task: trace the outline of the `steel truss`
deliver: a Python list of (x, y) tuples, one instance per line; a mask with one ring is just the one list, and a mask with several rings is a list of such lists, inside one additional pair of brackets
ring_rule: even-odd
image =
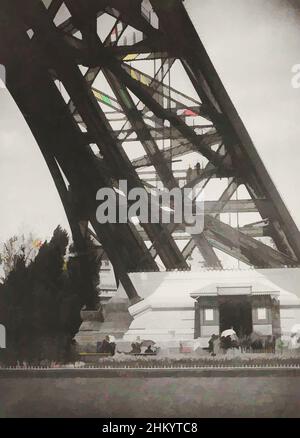
[[(41, 0), (26, 0), (26, 8), (22, 0), (2, 0), (0, 4), (0, 62), (5, 65), (7, 74), (7, 87), (18, 105), (36, 139), (54, 180), (66, 212), (81, 261), (82, 270), (87, 270), (85, 239), (88, 232), (97, 237), (132, 302), (140, 299), (127, 273), (139, 270), (159, 270), (158, 261), (167, 269), (189, 269), (188, 258), (197, 247), (208, 267), (223, 268), (215, 249), (220, 250), (241, 261), (257, 267), (278, 267), (300, 265), (300, 234), (258, 154), (240, 118), (218, 76), (181, 0), (149, 0), (147, 9), (141, 0), (53, 0), (47, 8)], [(151, 186), (149, 178), (144, 177), (143, 169), (148, 167), (165, 188), (205, 186), (216, 178), (228, 180), (228, 185), (218, 200), (205, 202), (205, 226), (202, 234), (186, 236), (184, 225), (144, 224), (138, 226), (131, 223), (100, 225), (96, 219), (96, 193), (100, 187), (114, 187), (117, 180), (127, 179), (129, 188)], [(189, 180), (178, 178), (171, 162), (191, 153), (196, 154), (207, 164)], [(171, 72), (176, 62), (180, 62), (198, 97), (190, 97), (171, 85)], [(257, 212), (262, 219), (257, 223), (250, 223), (240, 227), (234, 227), (220, 220), (223, 213)], [(105, 13), (114, 19), (114, 25), (106, 37), (102, 39), (97, 31), (97, 22)], [(143, 147), (144, 154), (131, 160), (124, 149), (134, 141)], [(133, 65), (141, 60), (154, 63), (155, 68), (152, 76)], [(64, 2), (71, 16), (58, 25), (53, 22)], [(110, 87), (111, 93), (103, 91), (93, 84), (100, 73)], [(239, 186), (245, 187), (250, 195), (249, 199), (238, 200), (233, 198)], [(143, 36), (129, 45), (125, 34), (129, 28)], [(267, 235), (275, 245), (270, 246), (260, 240)], [(186, 245), (180, 250), (177, 242), (186, 239)], [(87, 287), (85, 301), (89, 302), (89, 291)], [(56, 83), (64, 87), (64, 94)], [(79, 66), (87, 68), (85, 74)]]

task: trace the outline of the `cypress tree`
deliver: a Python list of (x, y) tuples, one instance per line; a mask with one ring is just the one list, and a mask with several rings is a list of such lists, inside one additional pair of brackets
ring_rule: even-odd
[(82, 276), (78, 258), (70, 258), (66, 265), (65, 258), (69, 240), (67, 232), (59, 226), (54, 232), (50, 242), (46, 242), (42, 245), (36, 258), (27, 267), (24, 253), (19, 256), (13, 269), (0, 287), (0, 322), (6, 326), (7, 332), (7, 349), (5, 350), (6, 360), (10, 362), (26, 361), (39, 363), (43, 360), (55, 360), (63, 362), (67, 360), (73, 338), (81, 325), (80, 310), (86, 302), (97, 302), (99, 275), (101, 261), (97, 256), (93, 242), (90, 239), (87, 243), (88, 250), (86, 256), (88, 270), (92, 284), (92, 296), (84, 297), (86, 277)]

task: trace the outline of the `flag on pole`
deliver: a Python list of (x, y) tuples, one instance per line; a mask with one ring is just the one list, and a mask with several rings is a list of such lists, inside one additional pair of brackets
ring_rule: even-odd
[(182, 113), (183, 116), (188, 117), (194, 117), (200, 115), (190, 109), (184, 109)]

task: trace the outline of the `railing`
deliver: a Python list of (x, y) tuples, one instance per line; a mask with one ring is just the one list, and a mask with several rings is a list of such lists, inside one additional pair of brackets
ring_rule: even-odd
[(238, 369), (289, 369), (300, 370), (300, 356), (296, 357), (278, 357), (251, 358), (247, 359), (243, 358), (211, 358), (213, 357), (198, 359), (189, 358), (181, 359), (165, 359), (157, 357), (141, 358), (137, 359), (133, 357), (129, 360), (120, 360), (113, 357), (107, 358), (103, 357), (98, 363), (89, 364), (80, 362), (48, 366), (33, 366), (29, 365), (9, 366), (0, 366), (0, 371), (18, 370), (23, 371), (30, 370), (34, 371), (38, 370), (63, 371), (80, 369), (84, 370), (86, 369), (105, 370), (114, 369), (119, 370), (136, 369), (151, 370), (155, 369), (160, 370), (198, 370), (221, 369), (225, 370)]

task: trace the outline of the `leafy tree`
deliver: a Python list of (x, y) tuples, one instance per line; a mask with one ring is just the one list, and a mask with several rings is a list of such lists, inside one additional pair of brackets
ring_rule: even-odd
[(20, 256), (24, 256), (25, 263), (28, 265), (33, 261), (37, 254), (42, 243), (42, 242), (31, 233), (27, 236), (23, 235), (19, 236), (13, 236), (6, 241), (0, 248), (0, 264), (4, 273), (4, 277), (2, 279), (3, 282), (14, 268), (19, 257)]
[(1, 286), (0, 291), (0, 321), (5, 325), (7, 332), (7, 344), (10, 345), (10, 353), (22, 352), (23, 344), (25, 339), (31, 337), (31, 322), (30, 301), (31, 287), (32, 285), (29, 272), (26, 266), (24, 254), (17, 256), (13, 270), (9, 273), (4, 285)]
[[(65, 258), (69, 240), (67, 233), (61, 227), (57, 227), (50, 241), (42, 244), (36, 257), (28, 263), (25, 249), (21, 250), (14, 260), (13, 267), (0, 287), (0, 322), (6, 326), (7, 332), (7, 350), (1, 350), (1, 354), (6, 356), (6, 360), (10, 362), (22, 361), (39, 362), (46, 359), (63, 361), (67, 360), (73, 338), (81, 324), (80, 311), (84, 303), (84, 280), (80, 275), (80, 271), (77, 258), (70, 258), (66, 265)], [(90, 249), (87, 256), (89, 271), (92, 278), (95, 301), (99, 279), (99, 262)]]
[(93, 238), (89, 237), (86, 242), (85, 254), (77, 254), (73, 244), (70, 247), (70, 251), (72, 255), (68, 261), (67, 268), (72, 286), (79, 296), (81, 301), (81, 305), (88, 309), (94, 310), (99, 305), (98, 300), (98, 287), (100, 279), (99, 276), (101, 264), (101, 258), (98, 253), (98, 248), (95, 244)]

